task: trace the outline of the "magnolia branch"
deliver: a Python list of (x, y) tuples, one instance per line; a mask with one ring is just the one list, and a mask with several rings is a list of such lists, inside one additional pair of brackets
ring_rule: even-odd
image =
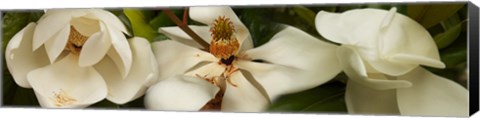
[(162, 9), (163, 12), (178, 26), (188, 35), (194, 40), (200, 44), (206, 50), (210, 49), (209, 48), (209, 43), (205, 42), (205, 40), (204, 40), (194, 32), (193, 31), (192, 29), (188, 27), (186, 20), (186, 15), (184, 15), (183, 22), (170, 10), (168, 9)]

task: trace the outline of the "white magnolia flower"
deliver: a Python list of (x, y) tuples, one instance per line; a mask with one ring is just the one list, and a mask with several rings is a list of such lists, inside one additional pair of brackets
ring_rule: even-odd
[(237, 111), (248, 112), (264, 110), (270, 101), (283, 94), (296, 92), (315, 87), (329, 80), (338, 74), (341, 70), (336, 59), (335, 50), (336, 46), (319, 40), (296, 28), (288, 27), (278, 33), (267, 43), (254, 49), (249, 31), (229, 7), (194, 7), (189, 10), (191, 19), (210, 26), (188, 26), (209, 43), (210, 53), (199, 49), (200, 45), (196, 43), (185, 33), (177, 27), (166, 27), (160, 28), (160, 32), (166, 34), (173, 39), (153, 43), (153, 50), (160, 68), (159, 82), (147, 90), (145, 102), (147, 108), (158, 110), (187, 110), (192, 111), (218, 109), (220, 106), (222, 111)]
[(439, 68), (443, 68), (446, 66), (440, 61), (438, 50), (432, 38), (426, 30), (418, 23), (404, 15), (396, 13), (396, 8), (392, 8), (390, 11), (371, 9), (365, 9), (351, 10), (340, 14), (321, 11), (316, 15), (316, 27), (319, 33), (329, 40), (341, 44), (337, 51), (337, 55), (343, 67), (344, 71), (349, 77), (351, 81), (347, 82), (346, 100), (347, 108), (350, 113), (395, 114), (410, 115), (430, 115), (453, 116), (464, 116), (468, 115), (468, 91), (458, 84), (445, 78), (435, 75), (419, 66), (422, 65)]
[(30, 23), (13, 37), (8, 44), (6, 49), (5, 56), (8, 68), (17, 84), (22, 87), (27, 88), (33, 88), (39, 102), (42, 107), (58, 108), (64, 108), (85, 107), (106, 98), (115, 103), (122, 104), (137, 98), (144, 94), (147, 85), (156, 80), (158, 74), (155, 60), (148, 41), (142, 38), (135, 38), (127, 40), (123, 33), (127, 33), (126, 28), (118, 18), (108, 11), (95, 9), (64, 9), (60, 10), (49, 10), (39, 19), (38, 23)]

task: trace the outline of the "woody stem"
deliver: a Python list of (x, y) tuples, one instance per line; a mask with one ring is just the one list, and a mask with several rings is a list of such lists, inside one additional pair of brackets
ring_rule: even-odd
[(206, 50), (210, 49), (209, 48), (209, 44), (195, 33), (192, 29), (188, 27), (186, 23), (182, 22), (171, 10), (167, 9), (162, 9), (162, 10), (174, 23), (188, 35), (194, 40), (200, 44)]

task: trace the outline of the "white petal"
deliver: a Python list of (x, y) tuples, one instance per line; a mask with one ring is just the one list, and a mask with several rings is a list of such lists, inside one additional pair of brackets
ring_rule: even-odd
[[(367, 9), (361, 9), (359, 10), (350, 10), (343, 13), (333, 13), (321, 11), (316, 15), (315, 21), (316, 29), (322, 36), (331, 41), (342, 44), (349, 44), (351, 45), (360, 42), (365, 42), (364, 38), (359, 37), (368, 37), (375, 38), (376, 32), (378, 32), (378, 28), (384, 17), (386, 13), (377, 13), (381, 10)], [(365, 17), (364, 15), (369, 15), (369, 17)], [(352, 35), (356, 33), (358, 35)]]
[(414, 86), (407, 88), (402, 88), (397, 90), (398, 101), (401, 114), (404, 115), (410, 115), (433, 116), (458, 116), (465, 117), (469, 115), (469, 109), (468, 90), (460, 85), (452, 81), (442, 77), (436, 75), (420, 67), (419, 67), (404, 75), (398, 78), (412, 82)]
[(388, 90), (376, 90), (366, 86), (364, 86), (354, 81), (348, 81), (345, 96), (345, 100), (347, 107), (348, 112), (351, 114), (364, 114), (387, 115), (399, 115), (399, 113), (396, 96), (396, 92), (394, 89)]
[(126, 38), (124, 34), (120, 31), (116, 29), (108, 27), (109, 26), (105, 25), (107, 29), (106, 30), (108, 33), (112, 42), (113, 49), (112, 47), (107, 53), (107, 55), (111, 57), (115, 63), (116, 63), (117, 67), (121, 69), (122, 77), (124, 77), (127, 75), (131, 68), (132, 60), (132, 53), (130, 49), (130, 47)]
[(46, 11), (44, 15), (41, 19), (45, 17), (49, 17), (53, 15), (63, 16), (80, 17), (86, 15), (86, 10), (88, 9), (47, 9), (49, 10), (44, 10)]
[(89, 9), (88, 13), (92, 14), (98, 18), (101, 22), (106, 24), (110, 29), (119, 30), (124, 33), (128, 35), (130, 35), (127, 29), (120, 19), (118, 17), (111, 13), (105, 10), (101, 9)]
[[(72, 55), (67, 55), (66, 57), (51, 65), (31, 71), (27, 76), (28, 80), (36, 94), (42, 107), (53, 108), (65, 108), (84, 107), (95, 103), (104, 99), (107, 95), (107, 87), (101, 75), (92, 67), (78, 67), (78, 56)], [(70, 99), (71, 100), (62, 101), (66, 99)]]
[(13, 77), (15, 82), (20, 86), (26, 88), (32, 88), (27, 80), (27, 73), (37, 68), (39, 68), (49, 64), (48, 58), (45, 51), (43, 47), (37, 50), (32, 51), (32, 42), (33, 34), (36, 24), (34, 23), (29, 23), (28, 25), (12, 37), (12, 38), (8, 43), (5, 50), (5, 58), (8, 69)]
[(154, 85), (150, 87), (146, 94), (145, 99), (145, 105), (147, 109), (160, 110), (170, 110), (193, 111), (197, 111), (201, 108), (210, 100), (215, 97), (216, 93), (220, 90), (217, 87), (202, 79), (190, 77), (182, 76), (173, 76), (173, 77), (163, 80)]
[(409, 87), (411, 86), (411, 83), (407, 81), (403, 80), (392, 80), (388, 79), (385, 75), (381, 74), (367, 73), (366, 66), (363, 61), (362, 61), (360, 56), (353, 50), (349, 48), (344, 46), (340, 46), (337, 50), (337, 56), (341, 63), (341, 68), (342, 66), (343, 70), (352, 81), (355, 81), (367, 87), (368, 87), (379, 90), (394, 89), (396, 88)]
[[(174, 27), (161, 27), (159, 28), (159, 32), (164, 34), (171, 38), (172, 39), (182, 43), (190, 46), (200, 48), (204, 48), (194, 40), (182, 30), (178, 27), (176, 26)], [(207, 26), (203, 26), (189, 25), (188, 27), (205, 41), (208, 43), (212, 42), (211, 41), (211, 36), (209, 30), (210, 28)]]
[(384, 29), (384, 33), (380, 36), (379, 45), (378, 43), (380, 52), (383, 57), (381, 61), (377, 62), (372, 62), (372, 66), (378, 70), (385, 73), (396, 76), (405, 74), (410, 71), (416, 67), (420, 64), (440, 68), (444, 68), (445, 66), (440, 60), (438, 49), (433, 39), (428, 32), (424, 27), (412, 20), (407, 17), (400, 14), (397, 14), (389, 27)]
[(51, 63), (55, 62), (59, 55), (62, 53), (66, 46), (69, 39), (70, 30), (70, 26), (67, 25), (53, 36), (52, 39), (49, 40), (45, 42), (45, 48), (50, 61), (50, 63)]
[(410, 71), (419, 65), (425, 65), (439, 68), (443, 68), (446, 66), (440, 61), (437, 48), (432, 38), (426, 29), (416, 22), (408, 17), (398, 13), (395, 13), (395, 7), (392, 10), (388, 11), (376, 9), (364, 9), (352, 10), (339, 14), (323, 12), (318, 13), (316, 19), (316, 27), (320, 34), (329, 40), (346, 45), (353, 45), (361, 56), (370, 63), (375, 70), (391, 75), (396, 76), (402, 75)]
[(267, 43), (254, 49), (249, 50), (245, 52), (246, 56), (254, 60), (259, 59), (270, 63), (272, 64), (266, 64), (250, 62), (244, 62), (238, 61), (237, 65), (241, 68), (251, 72), (257, 81), (265, 88), (271, 99), (273, 99), (278, 95), (300, 91), (315, 87), (331, 79), (341, 71), (338, 60), (335, 55), (336, 46), (319, 40), (298, 29), (292, 27), (288, 27), (277, 34)]
[[(61, 31), (63, 29), (64, 31), (65, 27), (70, 27), (70, 25), (69, 24), (72, 16), (73, 15), (66, 12), (60, 12), (56, 13), (50, 13), (45, 15), (38, 21), (38, 25), (36, 26), (33, 38), (33, 45), (32, 43), (33, 48), (31, 49), (35, 50), (37, 49), (48, 40), (55, 38), (54, 35)], [(67, 35), (68, 37), (68, 34), (69, 30), (68, 30)]]
[(269, 105), (269, 101), (267, 97), (268, 96), (263, 96), (263, 94), (247, 80), (244, 76), (240, 71), (238, 71), (232, 74), (230, 79), (232, 83), (236, 85), (236, 87), (229, 83), (226, 83), (226, 89), (222, 102), (222, 111), (243, 112), (259, 112), (263, 110)]
[(95, 69), (103, 76), (107, 84), (108, 88), (108, 93), (107, 99), (115, 103), (119, 104), (123, 104), (131, 101), (132, 100), (136, 99), (144, 94), (147, 87), (153, 83), (158, 77), (158, 69), (157, 64), (150, 47), (150, 43), (146, 39), (135, 37), (129, 40), (131, 45), (133, 53), (133, 59), (132, 68), (127, 77), (123, 80), (118, 69), (115, 69), (116, 66), (114, 62), (108, 57), (105, 58), (97, 64), (95, 65)]
[(89, 37), (95, 33), (100, 31), (100, 24), (98, 20), (97, 19), (93, 19), (86, 17), (79, 17), (77, 18), (72, 18), (71, 23), (71, 24), (78, 32), (84, 36), (85, 36)]
[(195, 77), (199, 76), (205, 78), (220, 77), (223, 73), (225, 71), (226, 67), (217, 63), (210, 63), (203, 65), (198, 65), (201, 67), (196, 68), (192, 68), (192, 71), (189, 71), (184, 74), (184, 75), (188, 76)]
[(215, 20), (219, 17), (225, 16), (225, 17), (230, 19), (230, 20), (233, 24), (235, 28), (235, 35), (241, 46), (240, 50), (244, 50), (248, 49), (253, 48), (253, 42), (250, 36), (249, 30), (247, 28), (240, 20), (231, 8), (226, 6), (217, 6), (215, 7), (190, 7), (189, 9), (189, 13), (190, 17), (194, 20), (205, 24), (211, 26)]
[(152, 43), (152, 46), (154, 54), (158, 63), (159, 70), (161, 70), (159, 73), (159, 81), (164, 79), (173, 77), (173, 76), (185, 73), (187, 70), (204, 61), (215, 62), (213, 61), (218, 61), (214, 56), (207, 52), (191, 47), (187, 46), (175, 41), (169, 40), (163, 40), (165, 41), (160, 41)]
[(103, 33), (105, 32), (97, 32), (89, 37), (83, 46), (79, 56), (79, 65), (83, 67), (91, 66), (97, 63), (101, 60), (102, 60), (105, 55), (106, 55), (108, 50), (111, 48), (112, 43), (110, 39), (107, 38), (109, 37)]

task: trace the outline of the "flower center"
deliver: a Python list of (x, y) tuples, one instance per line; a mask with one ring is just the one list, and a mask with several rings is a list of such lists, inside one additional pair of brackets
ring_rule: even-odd
[(234, 34), (235, 32), (234, 26), (230, 19), (223, 16), (216, 18), (210, 29), (211, 34), (212, 38), (210, 47), (210, 53), (214, 55), (216, 57), (226, 61), (220, 61), (223, 63), (224, 62), (230, 62), (228, 61), (226, 60), (231, 60), (230, 64), (225, 63), (223, 64), (230, 65), (234, 58), (234, 54), (238, 51), (239, 47), (239, 43)]
[(240, 45), (234, 34), (235, 32), (234, 26), (230, 19), (223, 16), (219, 16), (214, 22), (210, 30), (212, 38), (210, 45), (210, 53), (216, 57), (220, 59), (218, 63), (226, 66), (225, 70), (222, 75), (210, 78), (206, 78), (199, 75), (195, 75), (199, 78), (203, 79), (220, 88), (220, 91), (216, 94), (215, 98), (212, 99), (200, 109), (203, 111), (214, 110), (221, 110), (222, 103), (223, 97), (226, 87), (224, 84), (229, 84), (233, 86), (233, 87), (237, 87), (237, 85), (231, 81), (231, 77), (233, 73), (240, 70), (232, 65), (236, 59), (236, 54), (238, 50)]
[(82, 48), (86, 41), (87, 41), (88, 37), (81, 34), (72, 26), (70, 26), (70, 32), (67, 44), (66, 49), (67, 50), (76, 55), (79, 55)]

